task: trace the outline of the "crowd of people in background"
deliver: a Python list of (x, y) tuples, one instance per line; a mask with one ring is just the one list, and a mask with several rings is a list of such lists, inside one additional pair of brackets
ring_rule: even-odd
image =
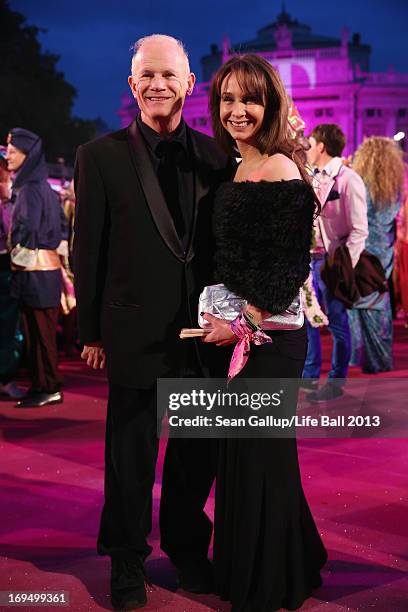
[[(290, 109), (289, 128), (298, 141), (322, 206), (321, 214), (316, 218), (313, 239), (311, 274), (304, 288), (304, 308), (307, 320), (309, 347), (303, 375), (303, 386), (310, 401), (329, 401), (342, 395), (349, 366), (359, 366), (365, 374), (392, 370), (393, 318), (403, 319), (408, 329), (408, 172), (400, 146), (390, 138), (375, 136), (365, 139), (352, 156), (344, 159), (345, 136), (338, 125), (322, 124), (314, 127), (308, 138), (304, 134), (305, 126), (292, 101)], [(58, 368), (57, 335), (60, 356), (78, 356), (80, 351), (77, 341), (75, 292), (71, 261), (75, 212), (75, 196), (72, 183), (63, 181), (56, 189), (47, 182), (47, 168), (39, 135), (24, 129), (14, 127), (0, 153), (0, 393), (18, 401), (18, 407), (38, 407), (63, 401), (62, 381)], [(333, 337), (331, 368), (326, 383), (319, 385), (322, 360), (320, 344), (321, 328), (326, 326)], [(353, 277), (354, 296), (342, 295), (341, 285), (342, 276)], [(27, 391), (17, 384), (24, 366), (31, 383)], [(362, 289), (361, 278), (370, 279), (369, 290)], [(348, 255), (342, 248), (346, 244)]]
[(393, 267), (396, 236), (396, 221), (404, 197), (403, 186), (404, 174), (403, 153), (393, 140), (385, 137), (371, 137), (364, 140), (349, 163), (341, 158), (346, 138), (338, 125), (322, 123), (314, 128), (309, 139), (308, 160), (314, 175), (315, 188), (323, 208), (315, 223), (312, 253), (312, 267), (313, 287), (328, 317), (328, 326), (333, 338), (331, 366), (326, 385), (318, 386), (322, 361), (319, 329), (308, 322), (309, 347), (304, 370), (304, 385), (310, 392), (307, 398), (311, 401), (328, 401), (341, 397), (350, 365), (360, 366), (366, 374), (392, 370), (392, 314), (390, 294), (394, 291), (390, 281)]

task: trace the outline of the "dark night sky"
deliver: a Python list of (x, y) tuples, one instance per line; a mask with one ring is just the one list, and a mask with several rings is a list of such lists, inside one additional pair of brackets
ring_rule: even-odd
[[(192, 0), (160, 0), (152, 1), (124, 0), (9, 0), (11, 8), (25, 14), (29, 23), (49, 30), (40, 37), (44, 48), (61, 56), (58, 66), (78, 91), (74, 113), (85, 118), (102, 117), (112, 129), (120, 125), (116, 112), (120, 105), (121, 94), (127, 90), (130, 58), (129, 46), (139, 37), (153, 33), (166, 33), (182, 39), (189, 50), (192, 68), (201, 81), (200, 57), (208, 53), (210, 42), (220, 43), (224, 34), (228, 34), (233, 44), (254, 38), (257, 30), (274, 21), (282, 6), (282, 2), (261, 0), (207, 0), (200, 2)], [(310, 25), (315, 33), (330, 35), (339, 38), (342, 26), (347, 26), (351, 32), (361, 32), (363, 42), (372, 45), (371, 70), (384, 71), (391, 64), (399, 71), (408, 73), (408, 46), (406, 41), (408, 20), (408, 0), (286, 0), (286, 10), (300, 22)]]

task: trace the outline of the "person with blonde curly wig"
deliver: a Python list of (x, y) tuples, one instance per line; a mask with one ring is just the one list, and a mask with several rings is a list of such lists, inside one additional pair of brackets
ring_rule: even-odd
[[(356, 152), (353, 165), (354, 170), (362, 177), (367, 189), (368, 221), (369, 234), (366, 243), (366, 250), (378, 257), (382, 264), (388, 280), (391, 275), (394, 263), (394, 246), (396, 235), (395, 222), (400, 206), (400, 199), (403, 186), (404, 168), (401, 150), (392, 139), (383, 137), (371, 137), (364, 140)], [(361, 365), (364, 372), (373, 373), (391, 370), (393, 366), (392, 357), (392, 315), (389, 291), (382, 294), (375, 292), (368, 296), (360, 299), (348, 313), (352, 336), (352, 346), (351, 365)]]

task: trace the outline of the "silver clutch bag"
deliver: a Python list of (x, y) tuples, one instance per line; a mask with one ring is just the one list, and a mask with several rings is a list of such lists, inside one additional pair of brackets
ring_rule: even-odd
[[(240, 314), (247, 303), (244, 299), (237, 296), (230, 291), (222, 284), (218, 284), (204, 287), (199, 299), (198, 323), (201, 328), (207, 328), (211, 326), (199, 313), (205, 312), (228, 321), (232, 321)], [(295, 330), (301, 328), (304, 323), (304, 316), (301, 297), (301, 288), (299, 293), (290, 305), (284, 312), (274, 315), (263, 321), (262, 329), (267, 330)]]

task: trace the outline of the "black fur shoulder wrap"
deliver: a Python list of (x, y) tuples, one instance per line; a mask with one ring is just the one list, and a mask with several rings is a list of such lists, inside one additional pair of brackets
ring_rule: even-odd
[(215, 258), (217, 281), (224, 283), (226, 287), (256, 307), (266, 310), (273, 314), (283, 312), (290, 304), (309, 274), (310, 252), (313, 218), (315, 205), (312, 188), (303, 181), (295, 179), (291, 181), (223, 183), (217, 191), (214, 218), (214, 229), (216, 240), (216, 254)]

